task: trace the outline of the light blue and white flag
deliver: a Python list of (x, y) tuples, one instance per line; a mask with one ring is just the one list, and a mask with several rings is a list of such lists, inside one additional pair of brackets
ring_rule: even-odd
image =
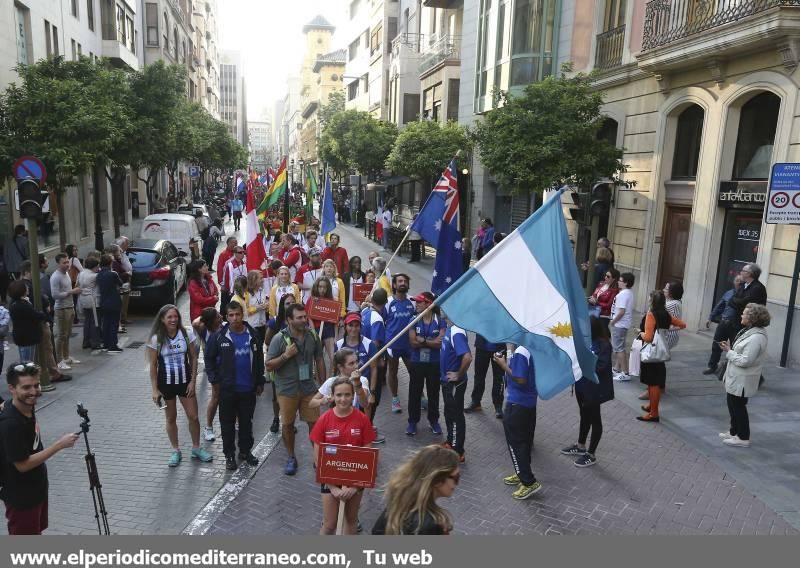
[(544, 399), (551, 398), (584, 376), (596, 381), (594, 370), (596, 359), (590, 348), (591, 336), (587, 304), (578, 274), (561, 207), (560, 193), (549, 200), (512, 233), (504, 239), (439, 297), (436, 302), (456, 325), (475, 332), (494, 343), (509, 342), (526, 347), (533, 356), (538, 394)]

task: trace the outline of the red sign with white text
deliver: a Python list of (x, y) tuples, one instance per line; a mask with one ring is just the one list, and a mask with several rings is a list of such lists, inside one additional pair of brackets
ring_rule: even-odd
[(374, 285), (369, 283), (353, 283), (353, 298), (355, 302), (359, 304), (363, 303), (372, 291)]
[(322, 298), (311, 298), (310, 308), (308, 312), (308, 317), (313, 320), (334, 323), (338, 323), (341, 313), (341, 304), (339, 301)]
[(326, 484), (365, 488), (371, 488), (375, 486), (378, 467), (378, 460), (379, 450), (375, 448), (330, 444), (321, 444), (317, 467), (317, 482)]

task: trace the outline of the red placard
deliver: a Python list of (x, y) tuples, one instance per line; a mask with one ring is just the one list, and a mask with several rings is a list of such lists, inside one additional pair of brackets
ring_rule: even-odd
[(371, 294), (374, 284), (366, 283), (353, 283), (353, 298), (356, 303), (360, 304), (365, 301), (367, 297)]
[(312, 298), (310, 304), (310, 308), (308, 313), (308, 317), (314, 320), (332, 323), (338, 323), (341, 315), (341, 304), (339, 301), (322, 298)]
[(374, 488), (378, 469), (378, 458), (379, 450), (375, 448), (329, 444), (321, 444), (317, 467), (317, 481), (321, 483), (351, 487)]

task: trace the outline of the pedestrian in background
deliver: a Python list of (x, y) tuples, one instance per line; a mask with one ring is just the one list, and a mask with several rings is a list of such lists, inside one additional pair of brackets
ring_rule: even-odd
[(160, 309), (153, 323), (146, 346), (149, 363), (149, 371), (153, 402), (160, 407), (162, 398), (165, 406), (166, 431), (173, 451), (168, 462), (168, 467), (177, 467), (183, 459), (178, 437), (176, 398), (179, 398), (188, 420), (192, 444), (191, 457), (202, 462), (211, 462), (214, 458), (205, 449), (200, 447), (200, 429), (197, 400), (195, 395), (198, 357), (196, 337), (192, 329), (184, 329), (178, 308), (170, 303)]
[(73, 281), (69, 273), (70, 267), (70, 257), (65, 253), (58, 253), (55, 257), (57, 268), (50, 277), (51, 294), (54, 300), (56, 355), (59, 371), (71, 370), (71, 365), (80, 363), (80, 361), (71, 357), (69, 343), (75, 314), (73, 298), (81, 294), (81, 289), (73, 285)]
[[(49, 278), (42, 268), (40, 276), (40, 298), (43, 312), (46, 316), (45, 320), (40, 322), (41, 330), (41, 339), (39, 347), (41, 351), (41, 359), (45, 366), (41, 370), (42, 376), (47, 374), (51, 382), (70, 381), (72, 377), (62, 372), (58, 367), (54, 354), (55, 350), (52, 332), (53, 317), (52, 300), (49, 294)], [(25, 260), (21, 265), (21, 280), (26, 284), (28, 298), (32, 300), (33, 296), (32, 269), (30, 261)], [(47, 261), (43, 254), (39, 255), (40, 266), (47, 267)]]
[(466, 423), (464, 413), (464, 400), (467, 384), (467, 372), (472, 360), (472, 355), (469, 348), (466, 332), (461, 328), (450, 324), (441, 342), (440, 357), (440, 378), (444, 402), (444, 413), (447, 430), (447, 438), (446, 445), (457, 452), (461, 463), (465, 462), (465, 453)]
[[(594, 382), (589, 378), (583, 377), (573, 386), (580, 414), (578, 443), (561, 450), (562, 454), (575, 457), (574, 465), (578, 467), (589, 467), (595, 465), (597, 461), (595, 454), (603, 432), (601, 412), (601, 404), (614, 399), (614, 393), (612, 372), (611, 349), (608, 339), (608, 331), (601, 320), (593, 316), (590, 321), (592, 342), (591, 349), (597, 358), (595, 370), (598, 382)], [(591, 441), (587, 449), (586, 442), (591, 430)]]
[[(65, 248), (65, 252), (69, 259), (69, 266), (68, 273), (71, 281), (72, 287), (78, 286), (77, 282), (79, 274), (84, 269), (78, 256), (78, 249), (76, 245), (68, 244)], [(78, 303), (79, 295), (75, 295), (72, 297), (73, 303), (74, 315), (73, 324), (77, 325), (80, 323), (79, 318), (79, 312)]]
[(475, 359), (474, 380), (470, 403), (464, 410), (467, 414), (482, 410), (481, 401), (485, 390), (486, 376), (491, 365), (492, 372), (492, 383), (491, 396), (497, 419), (503, 419), (503, 387), (504, 383), (503, 368), (494, 361), (493, 355), (498, 354), (503, 358), (507, 357), (505, 344), (491, 343), (479, 334), (476, 334), (474, 345), (475, 349)]
[(611, 309), (609, 327), (613, 357), (612, 366), (613, 380), (622, 381), (630, 381), (628, 360), (626, 349), (627, 334), (632, 324), (634, 299), (632, 289), (636, 279), (632, 273), (627, 272), (620, 275), (618, 282), (619, 292), (614, 298)]
[(221, 252), (217, 258), (217, 263), (216, 267), (217, 279), (220, 289), (221, 302), (220, 303), (220, 311), (224, 311), (224, 306), (230, 301), (231, 293), (229, 289), (225, 287), (225, 280), (224, 269), (226, 264), (234, 255), (234, 251), (238, 245), (238, 240), (234, 237), (227, 237), (225, 249)]
[(436, 435), (442, 435), (442, 430), (439, 421), (440, 368), (440, 354), (442, 339), (446, 332), (446, 321), (441, 316), (438, 307), (428, 310), (435, 298), (431, 292), (424, 292), (413, 297), (417, 314), (426, 313), (408, 332), (411, 349), (411, 363), (409, 368), (408, 403), (408, 422), (406, 434), (412, 436), (416, 434), (417, 426), (421, 416), (423, 387), (427, 395), (427, 416), (431, 432)]
[(357, 284), (364, 283), (365, 274), (362, 270), (361, 259), (358, 255), (349, 258), (348, 271), (342, 277), (345, 289), (345, 296), (346, 308), (348, 312), (356, 312), (360, 311), (360, 306), (355, 300), (353, 288), (353, 284)]
[(755, 303), (749, 303), (742, 313), (741, 322), (742, 328), (737, 335), (732, 346), (727, 340), (721, 342), (720, 347), (725, 354), (726, 366), (724, 377), (727, 404), (730, 417), (730, 427), (728, 432), (723, 432), (719, 434), (725, 444), (737, 447), (750, 447), (750, 425), (746, 404), (757, 393), (768, 342), (768, 338), (765, 328), (770, 324), (770, 314), (765, 306)]
[[(280, 304), (277, 314), (274, 318), (270, 318), (267, 325), (264, 345), (269, 346), (273, 337), (287, 328), (286, 319), (286, 311), (288, 306), (295, 303), (299, 299), (292, 294), (287, 294), (281, 298)], [(271, 383), (272, 391), (273, 420), (269, 430), (273, 433), (278, 433), (280, 426), (280, 408), (278, 402), (274, 371), (266, 371), (267, 382)]]
[(491, 219), (486, 218), (481, 221), (481, 232), (479, 232), (479, 236), (477, 254), (477, 259), (479, 260), (492, 249), (495, 243), (494, 242), (495, 229)]
[[(312, 429), (309, 437), (314, 445), (315, 467), (319, 467), (322, 456), (321, 444), (333, 444), (366, 447), (374, 441), (374, 432), (366, 415), (361, 411), (354, 408), (353, 400), (357, 392), (364, 396), (360, 375), (356, 371), (352, 376), (338, 376), (331, 388), (334, 407), (322, 414)], [(363, 493), (362, 488), (322, 484), (321, 489), (322, 496), (323, 522), (320, 535), (331, 535), (336, 533), (339, 502), (345, 501), (343, 534), (357, 534), (358, 514)], [(355, 354), (349, 350), (343, 350), (337, 357), (337, 369), (341, 370), (347, 361), (355, 359)]]
[(230, 208), (232, 213), (234, 224), (234, 230), (239, 232), (242, 216), (242, 212), (244, 208), (244, 204), (237, 194), (231, 201), (231, 206)]
[(96, 285), (96, 281), (99, 270), (99, 260), (93, 256), (86, 259), (81, 272), (78, 276), (77, 284), (81, 291), (78, 305), (83, 317), (83, 338), (82, 345), (83, 349), (100, 349), (102, 345), (99, 316), (100, 308), (100, 299), (99, 290)]
[[(213, 334), (221, 328), (224, 321), (221, 314), (215, 307), (208, 307), (203, 309), (199, 317), (192, 320), (192, 326), (204, 352), (209, 340)], [(207, 403), (206, 414), (206, 424), (203, 428), (203, 439), (207, 441), (214, 441), (216, 438), (213, 428), (213, 422), (216, 415), (220, 399), (220, 384), (212, 384), (209, 399)]]
[(28, 289), (23, 280), (14, 280), (9, 284), (8, 295), (11, 301), (9, 310), (12, 327), (12, 336), (19, 352), (20, 361), (37, 361), (38, 348), (42, 341), (42, 328), (47, 320), (47, 315), (42, 311), (35, 309), (28, 295)]
[(451, 515), (437, 504), (437, 499), (452, 497), (460, 480), (459, 457), (453, 450), (431, 445), (420, 450), (398, 467), (391, 475), (386, 487), (386, 506), (373, 527), (372, 535), (447, 535), (454, 529)]
[(335, 264), (338, 274), (343, 274), (348, 270), (349, 264), (349, 259), (347, 251), (345, 248), (340, 246), (340, 236), (336, 233), (330, 233), (329, 237), (330, 243), (322, 252), (322, 260), (324, 261), (329, 259), (333, 261)]
[(125, 236), (120, 236), (115, 242), (119, 251), (119, 256), (115, 258), (119, 261), (122, 271), (120, 276), (124, 284), (128, 285), (123, 287), (121, 293), (122, 299), (121, 322), (123, 326), (132, 323), (128, 318), (128, 314), (130, 299), (130, 282), (133, 275), (133, 268), (128, 255), (128, 249), (131, 241)]
[(103, 343), (103, 351), (112, 354), (119, 354), (123, 351), (118, 344), (118, 333), (122, 304), (120, 293), (122, 282), (117, 272), (112, 270), (113, 258), (110, 254), (103, 254), (100, 260), (100, 270), (96, 278), (96, 285), (100, 293), (101, 319)]
[(741, 276), (737, 274), (734, 279), (732, 288), (725, 292), (710, 313), (706, 325), (707, 330), (710, 326), (711, 322), (717, 323), (712, 344), (711, 353), (707, 367), (703, 372), (704, 375), (710, 375), (716, 373), (722, 352), (718, 342), (729, 339), (729, 330), (730, 322), (736, 318), (737, 314), (736, 310), (729, 302), (742, 284), (742, 280)]
[(227, 304), (232, 298), (235, 293), (235, 289), (234, 285), (237, 278), (242, 277), (246, 277), (247, 271), (245, 252), (243, 247), (236, 245), (233, 251), (233, 257), (226, 262), (223, 268), (222, 284), (221, 287), (223, 291), (222, 298), (223, 302), (220, 308), (224, 315)]
[(216, 306), (219, 299), (218, 289), (209, 271), (209, 265), (203, 260), (196, 260), (190, 262), (187, 268), (188, 276), (187, 290), (189, 295), (190, 319), (193, 321), (199, 317), (204, 309)]
[(0, 497), (5, 503), (8, 535), (39, 535), (48, 528), (48, 477), (45, 462), (62, 450), (73, 447), (81, 434), (73, 432), (65, 434), (52, 445), (45, 448), (42, 442), (41, 429), (35, 415), (36, 400), (41, 396), (40, 369), (38, 365), (28, 360), (12, 364), (7, 370), (6, 381), (13, 400), (5, 402), (0, 419), (0, 447), (2, 451)]
[(24, 225), (19, 224), (14, 227), (14, 234), (4, 247), (3, 252), (6, 270), (12, 279), (19, 279), (21, 275), (21, 263), (29, 259), (29, 250), (28, 233)]

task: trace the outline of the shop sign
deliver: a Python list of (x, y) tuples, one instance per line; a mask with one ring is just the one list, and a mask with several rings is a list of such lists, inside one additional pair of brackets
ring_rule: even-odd
[(720, 188), (718, 196), (718, 205), (722, 207), (730, 207), (738, 205), (749, 205), (760, 208), (766, 203), (767, 196), (765, 183), (754, 183), (730, 181), (724, 181), (720, 183)]

